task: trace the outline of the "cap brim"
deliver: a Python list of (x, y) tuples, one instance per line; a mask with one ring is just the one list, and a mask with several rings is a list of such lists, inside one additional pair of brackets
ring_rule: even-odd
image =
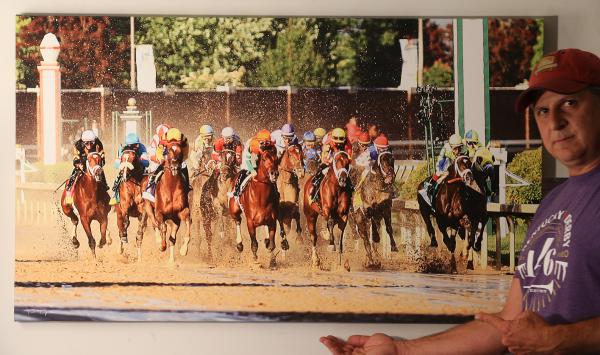
[(535, 93), (548, 90), (562, 94), (571, 94), (585, 89), (590, 84), (576, 81), (555, 78), (555, 79), (542, 82), (530, 87), (521, 93), (517, 99), (515, 106), (516, 113), (522, 113), (531, 102)]

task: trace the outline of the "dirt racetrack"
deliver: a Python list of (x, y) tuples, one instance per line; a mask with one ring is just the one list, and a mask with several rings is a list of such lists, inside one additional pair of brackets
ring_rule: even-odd
[[(319, 250), (324, 266), (315, 270), (310, 263), (310, 249), (306, 236), (298, 237), (293, 233), (289, 236), (290, 250), (285, 253), (279, 249), (279, 236), (277, 236), (277, 268), (269, 269), (269, 255), (262, 242), (265, 231), (259, 229), (259, 263), (252, 261), (246, 229), (243, 223), (245, 250), (239, 254), (235, 248), (235, 232), (221, 239), (217, 232), (213, 244), (214, 260), (207, 260), (206, 243), (199, 235), (193, 235), (188, 256), (176, 255), (176, 265), (167, 264), (168, 254), (159, 252), (151, 228), (146, 231), (142, 249), (143, 262), (136, 262), (135, 236), (137, 221), (133, 219), (129, 229), (130, 242), (122, 255), (117, 254), (119, 242), (114, 212), (109, 215), (109, 229), (113, 244), (97, 251), (97, 260), (92, 259), (83, 229), (79, 225), (78, 236), (81, 246), (76, 251), (70, 243), (70, 223), (55, 213), (43, 218), (24, 216), (22, 206), (17, 215), (16, 238), (15, 315), (16, 320), (104, 320), (127, 321), (157, 320), (192, 321), (269, 321), (278, 320), (301, 321), (321, 321), (458, 322), (466, 320), (474, 313), (480, 311), (495, 312), (501, 308), (512, 277), (490, 273), (465, 273), (463, 259), (458, 257), (459, 275), (417, 273), (436, 265), (442, 270), (448, 263), (448, 253), (442, 243), (438, 249), (427, 248), (429, 241), (400, 235), (401, 226), (395, 217), (395, 237), (401, 252), (384, 254), (380, 248), (383, 270), (367, 270), (363, 267), (364, 253), (363, 245), (347, 232), (342, 265), (338, 264), (338, 254), (327, 250), (327, 241), (320, 239)], [(56, 198), (46, 191), (27, 191), (25, 199), (52, 201)], [(92, 229), (98, 240), (98, 225), (94, 221)]]

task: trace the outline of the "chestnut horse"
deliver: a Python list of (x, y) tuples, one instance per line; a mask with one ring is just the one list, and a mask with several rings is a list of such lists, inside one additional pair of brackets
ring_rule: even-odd
[(237, 167), (236, 152), (228, 149), (223, 149), (220, 153), (220, 161), (213, 173), (202, 187), (200, 198), (200, 209), (202, 217), (202, 221), (207, 241), (208, 255), (209, 260), (212, 260), (212, 227), (214, 222), (220, 223), (221, 228), (220, 234), (222, 240), (229, 228), (225, 225), (232, 222), (228, 220), (229, 198), (227, 193), (237, 173)]
[(325, 176), (321, 182), (319, 190), (320, 198), (320, 203), (315, 201), (311, 201), (310, 198), (313, 188), (312, 183), (313, 176), (307, 179), (304, 188), (303, 210), (306, 217), (308, 230), (312, 237), (312, 262), (314, 267), (318, 267), (320, 263), (316, 248), (317, 239), (316, 222), (320, 214), (326, 221), (330, 237), (329, 242), (335, 251), (334, 235), (333, 230), (336, 224), (341, 232), (339, 242), (339, 261), (341, 265), (343, 249), (343, 237), (348, 218), (351, 202), (351, 194), (348, 190), (347, 183), (349, 179), (350, 157), (345, 151), (339, 151), (334, 154)]
[[(457, 273), (456, 260), (454, 254), (456, 243), (456, 233), (464, 239), (464, 232), (469, 229), (469, 234), (467, 246), (468, 256), (467, 269), (473, 269), (472, 249), (476, 251), (480, 251), (483, 232), (488, 219), (487, 210), (487, 203), (483, 186), (478, 185), (471, 169), (471, 160), (466, 156), (458, 156), (448, 169), (448, 175), (438, 190), (433, 202), (433, 207), (425, 200), (421, 192), (416, 193), (421, 215), (426, 225), (428, 233), (431, 239), (431, 247), (437, 247), (435, 232), (431, 220), (431, 216), (435, 217), (438, 227), (442, 234), (444, 243), (451, 253), (451, 273)], [(424, 190), (424, 185), (427, 179), (418, 186), (418, 191)], [(447, 230), (449, 226), (456, 232), (449, 236)], [(482, 227), (478, 234), (480, 222)]]
[(111, 208), (109, 204), (110, 197), (105, 189), (105, 185), (102, 182), (102, 158), (99, 153), (94, 152), (87, 154), (87, 167), (85, 173), (79, 176), (73, 188), (73, 205), (66, 205), (64, 201), (66, 196), (66, 190), (63, 191), (61, 198), (61, 205), (63, 213), (69, 217), (74, 227), (72, 242), (75, 248), (78, 248), (80, 244), (77, 238), (77, 226), (79, 221), (74, 209), (76, 209), (80, 218), (85, 232), (88, 238), (88, 244), (95, 259), (96, 255), (95, 251), (96, 243), (91, 231), (91, 222), (94, 220), (99, 221), (101, 238), (97, 247), (101, 248), (106, 244), (110, 245), (111, 241), (110, 236), (107, 237), (108, 214)]
[[(279, 198), (277, 190), (276, 183), (278, 176), (278, 160), (275, 148), (268, 148), (261, 151), (258, 160), (257, 175), (248, 182), (238, 199), (234, 197), (229, 199), (229, 211), (236, 224), (236, 236), (237, 248), (239, 252), (243, 252), (243, 247), (240, 223), (241, 225), (242, 211), (246, 218), (247, 226), (251, 241), (251, 248), (255, 262), (257, 261), (257, 257), (258, 243), (256, 237), (256, 228), (264, 225), (268, 226), (269, 236), (267, 247), (271, 254), (271, 259), (270, 266), (274, 267), (276, 263), (275, 259), (276, 255), (274, 252), (275, 246), (275, 235), (278, 219)], [(233, 190), (234, 179), (230, 188)], [(236, 178), (240, 178), (239, 173)]]
[(190, 238), (190, 226), (191, 222), (187, 188), (186, 183), (181, 171), (181, 165), (183, 161), (183, 152), (179, 143), (169, 143), (166, 150), (167, 152), (164, 162), (164, 173), (156, 186), (156, 197), (154, 213), (155, 221), (156, 225), (160, 228), (161, 240), (161, 251), (166, 250), (166, 237), (168, 231), (169, 237), (169, 262), (174, 264), (174, 247), (176, 243), (176, 235), (182, 221), (186, 224), (187, 230), (183, 243), (180, 249), (180, 255), (184, 256), (187, 255)]
[(280, 230), (280, 234), (282, 238), (282, 249), (287, 250), (288, 246), (286, 235), (291, 228), (292, 221), (294, 220), (296, 224), (296, 232), (299, 236), (302, 231), (300, 223), (299, 195), (300, 189), (300, 180), (304, 177), (303, 154), (300, 146), (296, 145), (290, 145), (284, 152), (280, 160), (279, 167), (278, 190), (280, 194), (279, 209), (278, 213)]
[[(391, 252), (399, 252), (393, 236), (393, 232), (391, 216), (392, 208), (392, 201), (394, 177), (394, 159), (391, 152), (386, 151), (379, 154), (377, 159), (372, 166), (364, 171), (364, 176), (358, 184), (356, 193), (354, 199), (359, 199), (358, 206), (354, 207), (353, 215), (358, 233), (362, 237), (366, 253), (367, 259), (365, 266), (369, 268), (378, 268), (381, 264), (373, 259), (372, 244), (380, 242), (379, 231), (382, 218), (384, 220), (386, 231), (390, 239)], [(369, 227), (371, 231), (372, 238), (369, 238)]]
[(120, 202), (115, 206), (115, 210), (117, 217), (117, 224), (121, 241), (120, 246), (120, 253), (124, 252), (124, 244), (128, 242), (127, 235), (127, 230), (130, 224), (129, 217), (133, 217), (138, 218), (139, 224), (136, 239), (138, 261), (141, 261), (141, 245), (145, 228), (144, 201), (142, 198), (142, 181), (148, 178), (143, 175), (143, 168), (136, 156), (135, 150), (124, 150), (121, 156), (121, 161), (119, 169), (122, 173), (122, 180), (119, 186), (119, 190)]

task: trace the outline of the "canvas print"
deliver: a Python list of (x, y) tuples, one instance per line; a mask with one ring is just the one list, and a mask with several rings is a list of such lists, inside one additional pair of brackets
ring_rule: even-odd
[(541, 198), (541, 140), (528, 113), (516, 114), (512, 106), (544, 49), (544, 18), (413, 18), (30, 16), (16, 16), (16, 184), (15, 319), (19, 321), (233, 321), (462, 322), (478, 311), (499, 312), (514, 272), (528, 223)]

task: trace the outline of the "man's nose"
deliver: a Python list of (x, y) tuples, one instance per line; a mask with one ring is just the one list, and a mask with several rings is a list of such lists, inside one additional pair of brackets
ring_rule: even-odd
[(568, 122), (566, 118), (565, 114), (562, 110), (558, 109), (554, 110), (550, 110), (550, 111), (548, 115), (548, 119), (550, 126), (551, 130), (560, 130), (564, 128), (567, 124)]

